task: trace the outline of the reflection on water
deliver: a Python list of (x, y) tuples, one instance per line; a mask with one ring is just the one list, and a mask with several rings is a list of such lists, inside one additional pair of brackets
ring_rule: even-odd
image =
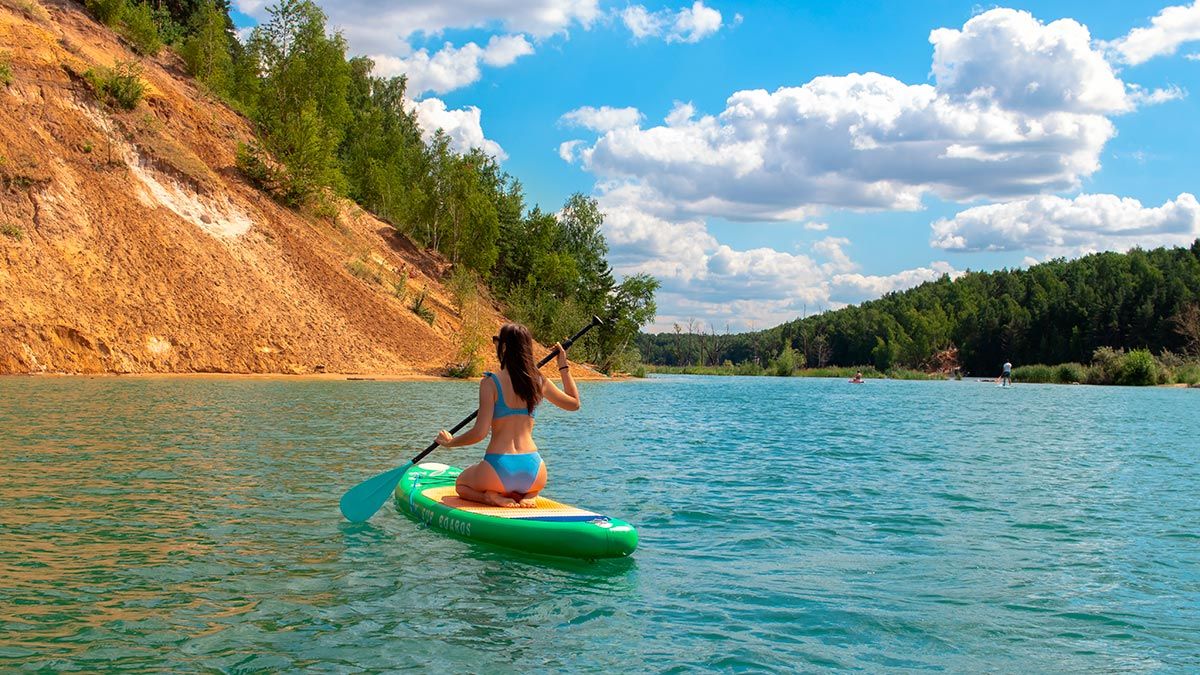
[[(471, 384), (211, 379), (11, 378), (0, 383), (0, 668), (194, 670), (467, 671), (860, 668), (937, 668), (955, 671), (1008, 670), (1032, 662), (1048, 670), (1183, 669), (1200, 661), (1200, 518), (1196, 391), (1027, 386), (1004, 390), (969, 383), (872, 382), (855, 388), (838, 381), (724, 378), (584, 384), (585, 410), (575, 415), (546, 410), (535, 433), (551, 470), (550, 496), (622, 517), (640, 527), (642, 546), (632, 559), (595, 563), (531, 558), (450, 538), (401, 518), (390, 505), (366, 525), (341, 521), (335, 504), (343, 489), (416, 453), (439, 428), (460, 418), (476, 399)], [(438, 451), (441, 462), (473, 462), (480, 449)]]

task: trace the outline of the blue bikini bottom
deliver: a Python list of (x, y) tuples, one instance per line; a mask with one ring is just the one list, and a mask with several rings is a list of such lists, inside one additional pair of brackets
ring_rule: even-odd
[(536, 481), (543, 461), (538, 451), (533, 453), (509, 454), (487, 453), (483, 458), (495, 471), (507, 493), (526, 494)]

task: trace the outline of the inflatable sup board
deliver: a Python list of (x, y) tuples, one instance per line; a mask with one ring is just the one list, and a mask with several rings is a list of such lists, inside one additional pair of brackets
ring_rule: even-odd
[(462, 469), (438, 463), (423, 463), (409, 469), (402, 478), (396, 492), (397, 507), (406, 515), (430, 527), (465, 538), (537, 554), (584, 559), (617, 558), (630, 555), (637, 546), (638, 536), (635, 528), (623, 521), (590, 511), (567, 505), (539, 496), (536, 508), (509, 508), (486, 505), (462, 499), (455, 492), (455, 481)]

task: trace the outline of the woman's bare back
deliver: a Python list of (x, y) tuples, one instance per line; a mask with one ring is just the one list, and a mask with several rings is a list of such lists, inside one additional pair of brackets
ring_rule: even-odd
[[(486, 452), (496, 454), (516, 454), (536, 452), (537, 447), (531, 435), (535, 422), (533, 417), (522, 415), (513, 415), (492, 420), (490, 440)], [(511, 380), (507, 371), (502, 368), (498, 374), (504, 402), (511, 408), (527, 408), (527, 403), (513, 392)]]

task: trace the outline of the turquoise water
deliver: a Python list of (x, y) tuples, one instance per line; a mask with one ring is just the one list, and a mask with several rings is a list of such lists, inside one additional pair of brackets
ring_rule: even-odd
[[(838, 380), (675, 377), (641, 382), (584, 384), (581, 413), (544, 412), (535, 435), (550, 465), (550, 496), (626, 519), (640, 528), (641, 546), (631, 559), (592, 564), (535, 560), (421, 529), (388, 506), (365, 526), (340, 521), (335, 501), (348, 486), (411, 456), (471, 408), (473, 384), (176, 379), (0, 379), (0, 669), (361, 672), (415, 668), (436, 672), (926, 669), (954, 671), (1196, 671), (1200, 664), (1200, 391), (1026, 385), (1005, 389), (973, 382), (872, 382), (855, 387)], [(483, 451), (457, 448), (432, 457), (456, 465), (472, 461)]]

